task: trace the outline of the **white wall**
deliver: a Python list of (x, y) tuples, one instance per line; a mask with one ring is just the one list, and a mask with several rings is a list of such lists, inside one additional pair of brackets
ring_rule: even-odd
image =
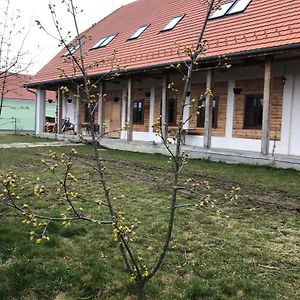
[(288, 109), (290, 109), (290, 118), (285, 121), (291, 123), (287, 124), (290, 125), (289, 139), (288, 150), (288, 154), (295, 155), (300, 155), (300, 62), (289, 67), (289, 77), (287, 77), (287, 84), (289, 80), (293, 81), (289, 84), (292, 86), (292, 92), (289, 96), (290, 103), (289, 104)]
[(76, 102), (74, 99), (73, 95), (71, 95), (67, 98), (72, 98), (72, 102), (70, 103), (68, 103), (64, 96), (63, 101), (63, 108), (62, 115), (63, 119), (65, 119), (69, 118), (71, 123), (75, 125), (76, 123)]

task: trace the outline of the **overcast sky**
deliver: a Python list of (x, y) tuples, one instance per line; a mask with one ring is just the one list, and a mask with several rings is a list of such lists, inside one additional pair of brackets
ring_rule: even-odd
[[(35, 20), (39, 20), (50, 32), (54, 32), (54, 28), (48, 6), (50, 0), (11, 0), (11, 12), (15, 12), (19, 8), (21, 17), (19, 24), (23, 24), (26, 29), (26, 33), (29, 30), (28, 38), (27, 36), (26, 40), (25, 48), (29, 50), (28, 60), (33, 59), (33, 63), (29, 69), (29, 74), (34, 74), (46, 64), (59, 50), (57, 42), (41, 30), (35, 25)], [(78, 18), (80, 28), (80, 32), (86, 29), (113, 11), (121, 6), (134, 1), (135, 0), (75, 0), (75, 2), (80, 9), (83, 9), (83, 13)], [(62, 23), (63, 27), (66, 31), (73, 30), (73, 25), (72, 21), (68, 15), (65, 8), (61, 3), (61, 0), (51, 0), (51, 2), (56, 4), (59, 12), (59, 19), (63, 21)], [(0, 8), (2, 11), (6, 0), (0, 0)]]

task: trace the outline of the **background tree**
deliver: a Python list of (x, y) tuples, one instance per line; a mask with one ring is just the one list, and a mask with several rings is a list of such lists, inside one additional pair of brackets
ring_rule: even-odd
[(1, 3), (0, 18), (0, 116), (2, 112), (4, 97), (7, 92), (9, 92), (9, 88), (7, 82), (10, 77), (15, 77), (19, 74), (27, 70), (31, 63), (27, 57), (28, 52), (24, 48), (24, 44), (28, 34), (28, 32), (24, 26), (20, 26), (20, 20), (21, 16), (19, 10), (13, 11), (11, 7), (11, 0), (5, 0)]

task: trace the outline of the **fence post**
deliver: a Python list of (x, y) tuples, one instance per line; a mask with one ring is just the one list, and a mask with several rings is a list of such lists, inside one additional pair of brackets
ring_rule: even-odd
[(14, 119), (14, 130), (16, 136), (17, 133), (17, 119), (16, 118), (12, 118)]

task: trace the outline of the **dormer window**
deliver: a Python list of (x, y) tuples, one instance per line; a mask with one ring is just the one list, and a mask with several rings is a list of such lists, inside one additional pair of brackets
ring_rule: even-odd
[(182, 19), (185, 15), (183, 14), (184, 15), (177, 16), (170, 20), (168, 24), (160, 31), (164, 32), (162, 31), (168, 31), (173, 29)]
[(113, 35), (109, 35), (102, 38), (91, 48), (94, 49), (95, 49), (107, 46), (117, 35), (118, 34), (111, 34)]
[(150, 25), (148, 24), (146, 25), (144, 25), (142, 26), (133, 33), (128, 39), (129, 40), (137, 39)]

